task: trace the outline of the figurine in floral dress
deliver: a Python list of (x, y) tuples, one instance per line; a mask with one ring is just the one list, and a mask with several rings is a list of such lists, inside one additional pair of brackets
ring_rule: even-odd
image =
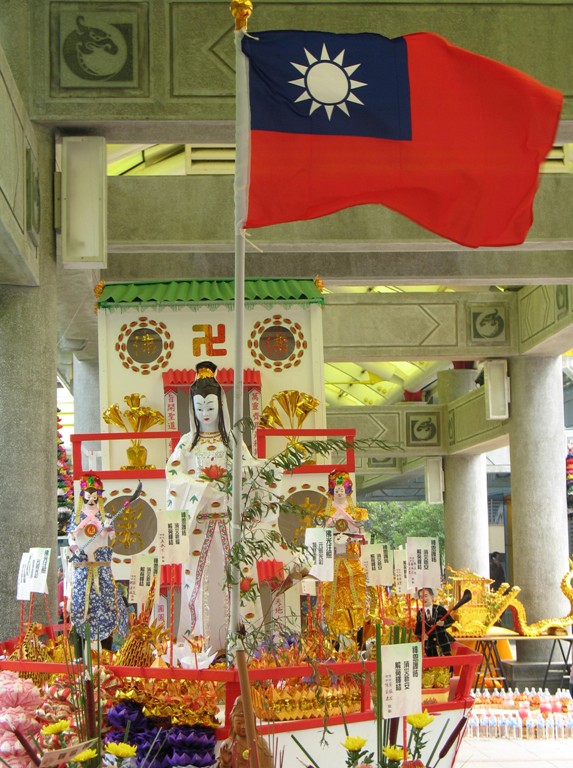
[(103, 486), (100, 478), (94, 474), (86, 474), (81, 481), (81, 501), (75, 516), (70, 522), (68, 534), (73, 570), (70, 617), (77, 634), (85, 640), (87, 626), (91, 643), (104, 641), (104, 647), (111, 647), (111, 637), (115, 631), (120, 635), (126, 635), (128, 624), (127, 606), (118, 592), (111, 568), (112, 546), (115, 535), (113, 526), (105, 521), (102, 496)]

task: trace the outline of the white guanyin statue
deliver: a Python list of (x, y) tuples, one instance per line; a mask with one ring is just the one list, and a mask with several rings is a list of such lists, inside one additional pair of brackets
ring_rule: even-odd
[[(204, 648), (225, 649), (229, 626), (229, 586), (226, 574), (231, 544), (230, 531), (230, 496), (216, 480), (232, 473), (232, 447), (229, 416), (223, 389), (215, 377), (216, 367), (210, 360), (196, 365), (196, 379), (191, 387), (191, 431), (182, 436), (166, 465), (167, 497), (166, 510), (186, 510), (188, 515), (190, 550), (183, 589), (189, 608), (189, 617), (182, 616), (178, 635), (202, 636)], [(265, 463), (252, 457), (244, 443), (242, 449), (243, 483), (252, 482), (253, 471)], [(246, 623), (261, 620), (260, 601), (242, 601), (241, 617)], [(256, 579), (256, 570), (241, 568), (242, 582), (250, 583)], [(276, 527), (276, 515), (267, 515), (261, 522), (261, 528)], [(280, 470), (276, 469), (275, 476), (277, 483), (281, 476)]]

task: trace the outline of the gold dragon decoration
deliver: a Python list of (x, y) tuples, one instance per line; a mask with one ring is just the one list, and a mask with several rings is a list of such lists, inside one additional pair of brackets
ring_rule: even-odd
[(513, 614), (515, 631), (520, 635), (527, 637), (536, 637), (542, 635), (560, 635), (567, 634), (567, 630), (573, 623), (573, 560), (569, 559), (569, 570), (561, 581), (560, 587), (570, 604), (570, 612), (564, 617), (542, 619), (531, 624), (527, 622), (526, 610), (522, 602), (517, 597), (522, 588), (504, 583), (495, 591), (490, 590), (491, 579), (479, 576), (465, 569), (457, 570), (447, 567), (450, 574), (449, 579), (453, 587), (450, 602), (455, 603), (467, 588), (472, 592), (472, 599), (456, 612), (456, 622), (452, 625), (451, 632), (457, 637), (483, 637), (498, 621), (505, 610), (509, 609)]

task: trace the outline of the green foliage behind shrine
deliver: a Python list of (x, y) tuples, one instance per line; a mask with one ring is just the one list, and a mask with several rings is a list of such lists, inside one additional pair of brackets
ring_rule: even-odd
[(362, 504), (368, 511), (371, 531), (379, 542), (389, 542), (393, 550), (401, 546), (405, 546), (407, 537), (437, 537), (439, 541), (441, 559), (444, 560), (445, 535), (444, 526), (444, 512), (442, 504), (428, 504), (424, 502), (367, 502)]

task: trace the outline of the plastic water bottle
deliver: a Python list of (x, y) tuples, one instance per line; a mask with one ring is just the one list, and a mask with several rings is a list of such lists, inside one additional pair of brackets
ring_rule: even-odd
[(526, 739), (530, 740), (535, 738), (535, 723), (532, 717), (530, 715), (526, 720), (525, 724), (526, 726)]
[(470, 717), (468, 723), (468, 734), (469, 738), (479, 738), (479, 720), (477, 714), (473, 713)]
[(514, 713), (513, 718), (513, 728), (514, 738), (519, 739), (523, 739), (523, 726), (522, 721), (520, 717), (517, 713)]
[(547, 732), (547, 739), (555, 739), (555, 720), (551, 714), (548, 714), (545, 723), (545, 728)]
[(498, 724), (498, 733), (499, 737), (504, 738), (509, 738), (509, 725), (508, 720), (504, 714), (502, 714), (499, 719)]
[(537, 719), (535, 725), (536, 734), (538, 739), (547, 739), (547, 732), (545, 720), (540, 714)]
[(479, 722), (479, 738), (488, 738), (489, 734), (489, 719), (487, 714), (481, 714)]
[(559, 739), (563, 739), (565, 735), (565, 724), (564, 720), (563, 715), (559, 713), (555, 715), (555, 738)]

